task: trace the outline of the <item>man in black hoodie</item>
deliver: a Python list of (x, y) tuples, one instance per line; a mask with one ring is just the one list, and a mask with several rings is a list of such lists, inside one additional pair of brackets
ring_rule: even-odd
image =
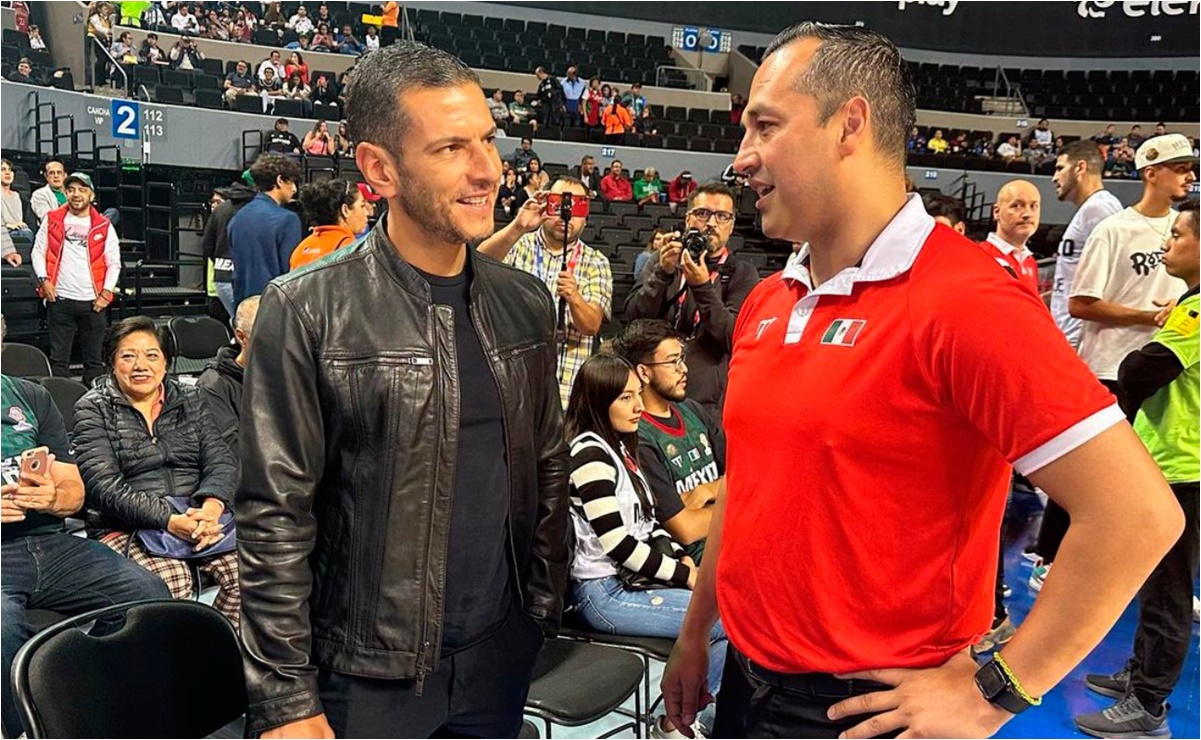
[[(202, 250), (205, 260), (213, 260), (213, 279), (219, 298), (229, 317), (234, 315), (233, 267), (228, 234), (228, 224), (235, 214), (256, 195), (256, 190), (244, 182), (236, 182), (225, 188), (218, 188), (214, 191), (226, 200), (215, 208), (207, 222), (202, 237)], [(249, 177), (243, 172), (243, 181)]]
[(238, 443), (243, 375), (250, 351), (252, 330), (259, 306), (259, 295), (244, 299), (238, 306), (234, 320), (236, 347), (224, 347), (218, 353), (215, 362), (207, 367), (198, 380), (199, 387), (223, 439), (235, 450), (239, 450)]

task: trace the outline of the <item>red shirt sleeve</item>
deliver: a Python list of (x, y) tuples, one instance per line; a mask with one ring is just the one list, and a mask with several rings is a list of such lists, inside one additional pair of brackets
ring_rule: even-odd
[(969, 421), (1023, 474), (1028, 474), (1074, 449), (1124, 419), (1113, 398), (1065, 340), (1043, 303), (1004, 271), (993, 269), (986, 260), (936, 257), (929, 260), (920, 259), (913, 269), (956, 275), (956, 290), (945, 290), (945, 280), (930, 275), (914, 280), (910, 295), (910, 319), (914, 325), (915, 349), (934, 394)]

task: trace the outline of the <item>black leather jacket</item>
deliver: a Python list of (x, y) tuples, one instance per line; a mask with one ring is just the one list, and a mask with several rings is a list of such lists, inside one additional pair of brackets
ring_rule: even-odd
[[(255, 327), (255, 345), (245, 377), (241, 442), (242, 476), (235, 503), (243, 604), (242, 626), (249, 696), (248, 731), (257, 732), (323, 712), (317, 690), (317, 668), (365, 677), (420, 680), (439, 663), (446, 557), (456, 455), (459, 398), (452, 309), (432, 303), (428, 284), (394, 251), (381, 221), (368, 237), (326, 261), (276, 279), (265, 289)], [(555, 319), (550, 295), (538, 280), (470, 250), (472, 315), (502, 399), (509, 480), (509, 537), (522, 606), (550, 634), (558, 628), (566, 579), (569, 456), (563, 437), (553, 338)]]

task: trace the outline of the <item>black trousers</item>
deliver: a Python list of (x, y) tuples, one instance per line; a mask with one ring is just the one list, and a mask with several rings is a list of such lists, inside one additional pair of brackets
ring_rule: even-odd
[(995, 586), (994, 599), (994, 628), (1008, 616), (1007, 608), (1005, 604), (1004, 587), (1004, 566), (1003, 549), (1003, 545), (998, 557), (998, 566)]
[(56, 301), (47, 303), (47, 316), (51, 349), (51, 368), (54, 376), (68, 377), (72, 351), (77, 333), (79, 337), (83, 362), (83, 383), (90, 387), (93, 380), (104, 373), (104, 365), (102, 357), (102, 346), (107, 324), (106, 313), (94, 312), (92, 301), (77, 301), (60, 298)]
[(328, 721), (338, 738), (392, 738), (455, 737), (516, 738), (523, 724), (523, 709), (528, 693), (531, 674), (543, 640), (539, 626), (515, 603), (501, 629), (485, 640), (441, 659), (436, 670), (425, 678), (422, 696), (416, 696), (416, 681), (372, 679), (325, 671), (319, 672), (318, 688)]
[(836, 738), (842, 732), (866, 720), (869, 716), (861, 715), (833, 722), (825, 714), (831, 706), (851, 697), (892, 688), (872, 681), (837, 679), (828, 674), (779, 674), (754, 665), (731, 644), (725, 665), (712, 736), (722, 738)]
[[(1063, 508), (1053, 501), (1048, 500), (1044, 512), (1043, 517), (1035, 547), (1035, 553), (1047, 563), (1053, 563), (1057, 555), (1060, 546), (1070, 524), (1070, 516)], [(1102, 380), (1099, 382), (1108, 389), (1119, 402), (1123, 409), (1126, 408), (1120, 388), (1116, 381)]]
[(1186, 524), (1183, 534), (1154, 570), (1139, 593), (1140, 616), (1134, 643), (1134, 657), (1131, 667), (1131, 685), (1143, 706), (1154, 712), (1173, 691), (1188, 655), (1192, 629), (1192, 604), (1194, 575), (1198, 568), (1199, 531), (1198, 526), (1199, 486), (1196, 482), (1171, 485), (1185, 514)]

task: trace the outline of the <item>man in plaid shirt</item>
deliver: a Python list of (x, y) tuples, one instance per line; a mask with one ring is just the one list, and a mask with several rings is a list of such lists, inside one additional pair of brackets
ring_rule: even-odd
[[(569, 220), (565, 241), (563, 222), (555, 215), (546, 214), (544, 195), (528, 201), (509, 224), (479, 245), (479, 251), (538, 278), (556, 298), (559, 312), (558, 351), (558, 375), (562, 404), (566, 407), (576, 374), (583, 363), (593, 353), (595, 340), (604, 322), (611, 317), (613, 284), (610, 263), (601, 252), (584, 244), (579, 238), (587, 222), (587, 216), (574, 217)], [(577, 201), (588, 198), (588, 188), (578, 178), (563, 176), (550, 187), (551, 194), (570, 192)]]

